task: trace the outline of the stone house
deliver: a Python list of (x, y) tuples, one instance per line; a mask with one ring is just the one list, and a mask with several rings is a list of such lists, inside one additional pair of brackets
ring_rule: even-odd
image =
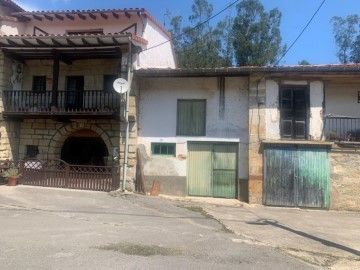
[(237, 198), (252, 203), (280, 206), (360, 210), (360, 172), (357, 165), (360, 161), (359, 150), (359, 121), (360, 87), (358, 77), (360, 70), (360, 65), (316, 65), (308, 66), (274, 67), (249, 67), (206, 69), (140, 69), (135, 72), (138, 103), (138, 144), (142, 146), (145, 163), (144, 172), (149, 189), (153, 180), (161, 181), (161, 192), (167, 194)]
[[(9, 0), (0, 0), (0, 90), (1, 94), (0, 105), (0, 133), (1, 137), (0, 152), (0, 160), (9, 159), (20, 160), (26, 158), (37, 158), (42, 160), (61, 159), (73, 164), (103, 165), (111, 162), (119, 156), (124, 163), (125, 145), (128, 145), (128, 155), (129, 177), (133, 177), (134, 173), (136, 141), (136, 123), (135, 98), (132, 92), (121, 96), (113, 90), (113, 83), (116, 78), (123, 78), (131, 82), (134, 69), (152, 67), (175, 68), (175, 61), (171, 42), (163, 43), (170, 39), (170, 35), (153, 17), (146, 9), (81, 10), (28, 12)], [(161, 43), (164, 45), (146, 50)]]

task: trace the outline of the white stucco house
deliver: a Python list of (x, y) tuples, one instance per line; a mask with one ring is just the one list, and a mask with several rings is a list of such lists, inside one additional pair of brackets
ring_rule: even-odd
[[(141, 69), (136, 72), (138, 99), (138, 144), (142, 145), (145, 158), (144, 171), (150, 190), (153, 180), (160, 180), (163, 194), (237, 198), (252, 203), (260, 203), (268, 205), (344, 209), (359, 209), (359, 170), (350, 168), (360, 161), (358, 151), (359, 131), (359, 100), (360, 86), (357, 78), (360, 73), (360, 65), (313, 65), (311, 66), (267, 67), (243, 67), (208, 69)], [(188, 125), (184, 126), (184, 119)]]

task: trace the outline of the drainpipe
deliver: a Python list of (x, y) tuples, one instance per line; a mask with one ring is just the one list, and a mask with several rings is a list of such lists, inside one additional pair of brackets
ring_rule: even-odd
[(131, 48), (132, 44), (131, 42), (131, 38), (129, 35), (129, 49), (127, 61), (128, 74), (127, 75), (127, 80), (129, 83), (130, 87), (128, 91), (126, 93), (126, 106), (125, 115), (126, 131), (125, 144), (124, 163), (123, 176), (122, 191), (125, 191), (127, 174), (128, 156), (128, 150), (129, 130), (129, 121), (128, 117), (129, 113), (129, 100), (131, 88), (131, 77), (132, 57), (132, 52)]

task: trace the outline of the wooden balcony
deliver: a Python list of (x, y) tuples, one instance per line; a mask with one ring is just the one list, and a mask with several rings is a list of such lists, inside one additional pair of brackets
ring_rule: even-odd
[(27, 118), (46, 118), (63, 119), (65, 120), (71, 118), (112, 118), (119, 119), (120, 113), (120, 98), (119, 94), (113, 91), (95, 90), (73, 91), (57, 91), (56, 97), (53, 97), (53, 93), (50, 91), (39, 92), (19, 90), (21, 91), (9, 91), (5, 90), (3, 93), (3, 104), (4, 108), (3, 115), (5, 119), (18, 118), (22, 119)]

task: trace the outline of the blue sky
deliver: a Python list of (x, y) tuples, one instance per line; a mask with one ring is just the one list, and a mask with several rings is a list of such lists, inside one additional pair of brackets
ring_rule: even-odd
[[(308, 61), (312, 64), (334, 64), (338, 63), (330, 19), (334, 16), (339, 16), (343, 17), (360, 11), (360, 0), (327, 0), (324, 5), (307, 30), (296, 44), (280, 63), (280, 65), (295, 65), (300, 61), (304, 59)], [(127, 8), (146, 8), (159, 22), (164, 23), (164, 14), (169, 10), (174, 15), (182, 15), (186, 20), (191, 12), (191, 6), (194, 0), (183, 0), (179, 1), (171, 0), (102, 0), (13, 0), (27, 10), (69, 10)], [(260, 0), (267, 11), (276, 7), (282, 12), (281, 33), (283, 39), (283, 43), (290, 45), (295, 39), (323, 0)], [(208, 0), (214, 7), (214, 13), (222, 9), (234, 0)], [(225, 12), (228, 14), (235, 15), (237, 11), (233, 8)], [(168, 27), (169, 20), (166, 17), (165, 21)]]

